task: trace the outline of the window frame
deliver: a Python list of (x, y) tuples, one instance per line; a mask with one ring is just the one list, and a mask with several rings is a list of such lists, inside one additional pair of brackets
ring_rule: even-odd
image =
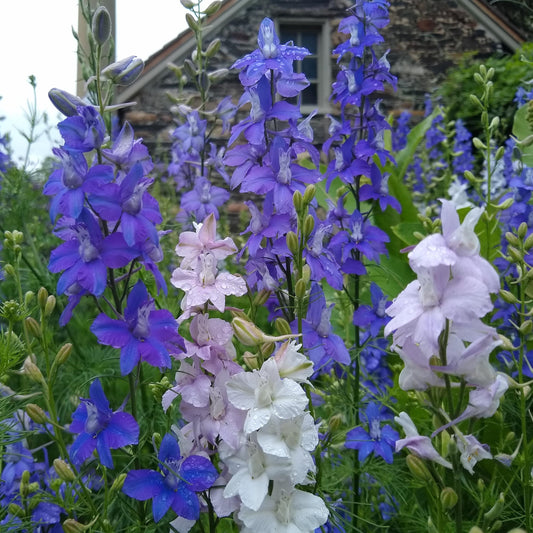
[(301, 111), (304, 113), (310, 113), (316, 109), (319, 114), (331, 113), (331, 107), (329, 99), (331, 92), (331, 41), (330, 20), (320, 21), (316, 19), (308, 18), (299, 19), (287, 17), (283, 17), (276, 21), (276, 32), (280, 35), (282, 26), (294, 26), (304, 29), (311, 26), (321, 28), (318, 34), (317, 51), (317, 104), (301, 104)]

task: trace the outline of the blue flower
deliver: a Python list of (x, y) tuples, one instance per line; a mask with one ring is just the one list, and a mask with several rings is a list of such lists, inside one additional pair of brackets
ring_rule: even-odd
[[(314, 362), (314, 368), (320, 372), (327, 372), (335, 362), (346, 365), (350, 363), (350, 355), (341, 337), (333, 333), (331, 321), (331, 315), (333, 304), (327, 307), (323, 291), (318, 283), (313, 283), (309, 298), (309, 304), (306, 319), (302, 321), (302, 331), (303, 345), (306, 350), (309, 357)], [(295, 322), (292, 326), (296, 326)]]
[(218, 220), (219, 214), (218, 208), (227, 202), (230, 197), (230, 193), (223, 188), (212, 185), (210, 181), (203, 177), (197, 179), (193, 189), (184, 194), (181, 199), (181, 208), (188, 213), (193, 214), (197, 221), (203, 221), (209, 215), (213, 213)]
[(195, 520), (199, 518), (200, 506), (197, 493), (209, 489), (218, 477), (218, 472), (208, 459), (202, 456), (192, 455), (185, 458), (181, 457), (179, 445), (173, 436), (166, 434), (162, 440), (158, 458), (161, 468), (160, 472), (147, 469), (129, 471), (124, 482), (123, 492), (132, 498), (143, 501), (153, 499), (152, 505), (154, 521), (158, 523), (171, 507), (180, 516), (189, 520)]
[(101, 296), (106, 288), (107, 280), (107, 268), (122, 268), (139, 255), (139, 251), (128, 246), (121, 233), (114, 233), (104, 238), (96, 220), (90, 212), (84, 208), (78, 219), (70, 228), (65, 229), (61, 232), (68, 240), (52, 251), (48, 268), (51, 272), (55, 273), (65, 270), (58, 281), (57, 290), (60, 295), (77, 283), (83, 289), (96, 296)]
[(72, 151), (87, 152), (100, 147), (104, 139), (105, 133), (105, 127), (103, 119), (93, 106), (77, 106), (77, 115), (71, 116), (59, 123), (58, 128), (65, 143), (64, 145), (67, 150)]
[(359, 450), (359, 461), (362, 462), (372, 453), (383, 458), (390, 465), (393, 461), (393, 451), (396, 442), (399, 438), (399, 433), (388, 424), (381, 426), (381, 422), (385, 419), (390, 418), (390, 416), (383, 414), (381, 405), (375, 402), (370, 402), (367, 407), (365, 414), (368, 425), (368, 431), (360, 426), (349, 431), (346, 436), (345, 448), (354, 449)]
[(181, 338), (177, 332), (177, 323), (170, 311), (163, 309), (156, 311), (154, 301), (150, 296), (144, 284), (140, 280), (130, 292), (124, 314), (124, 320), (111, 319), (103, 313), (97, 316), (90, 329), (97, 336), (99, 343), (121, 348), (120, 365), (122, 374), (126, 375), (130, 373), (140, 360), (145, 361), (151, 365), (160, 368), (170, 368), (171, 364), (169, 352), (173, 343), (179, 342)]
[(112, 412), (100, 382), (97, 378), (92, 384), (89, 391), (90, 399), (83, 399), (73, 415), (73, 420), (70, 426), (70, 431), (79, 434), (72, 445), (69, 454), (73, 463), (79, 465), (89, 458), (96, 448), (102, 465), (108, 468), (114, 468), (110, 450), (119, 448), (127, 445), (138, 444), (139, 426), (131, 414), (119, 411)]

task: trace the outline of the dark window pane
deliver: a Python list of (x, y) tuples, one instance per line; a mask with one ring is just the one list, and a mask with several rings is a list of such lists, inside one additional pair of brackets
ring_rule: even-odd
[(301, 45), (309, 50), (313, 54), (317, 54), (318, 45), (318, 40), (319, 28), (314, 28), (311, 30), (302, 31), (301, 36)]
[(293, 41), (296, 46), (298, 43), (298, 34), (297, 29), (291, 26), (280, 26), (280, 33), (279, 37), (282, 44), (284, 44), (289, 41)]
[(304, 72), (309, 80), (317, 80), (317, 58), (306, 58), (302, 60), (302, 72)]
[(305, 104), (316, 105), (318, 101), (317, 90), (317, 84), (313, 82), (310, 86), (305, 89), (302, 93), (302, 104)]

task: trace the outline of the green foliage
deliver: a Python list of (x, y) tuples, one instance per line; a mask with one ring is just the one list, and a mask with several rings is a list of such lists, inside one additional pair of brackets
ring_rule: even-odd
[(531, 78), (533, 73), (530, 65), (522, 60), (522, 56), (530, 60), (533, 56), (533, 44), (529, 42), (511, 56), (494, 56), (483, 60), (477, 59), (470, 54), (465, 55), (457, 68), (450, 70), (439, 91), (442, 96), (451, 116), (463, 119), (468, 130), (475, 136), (481, 137), (482, 133), (479, 121), (479, 108), (467, 96), (476, 93), (477, 87), (474, 77), (474, 73), (478, 72), (481, 64), (494, 68), (495, 72), (493, 80), (494, 84), (491, 105), (492, 112), (502, 120), (497, 140), (499, 145), (507, 138), (511, 131), (516, 105), (513, 100), (518, 87)]

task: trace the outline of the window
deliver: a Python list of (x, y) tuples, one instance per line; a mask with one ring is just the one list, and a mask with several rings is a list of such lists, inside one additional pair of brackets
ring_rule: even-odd
[(306, 48), (312, 53), (301, 61), (294, 61), (294, 67), (296, 72), (305, 74), (311, 84), (300, 94), (303, 111), (309, 111), (317, 107), (323, 112), (328, 110), (328, 97), (330, 90), (330, 61), (329, 38), (327, 30), (328, 24), (297, 23), (288, 21), (279, 23), (279, 37), (282, 44), (292, 40), (294, 45)]

